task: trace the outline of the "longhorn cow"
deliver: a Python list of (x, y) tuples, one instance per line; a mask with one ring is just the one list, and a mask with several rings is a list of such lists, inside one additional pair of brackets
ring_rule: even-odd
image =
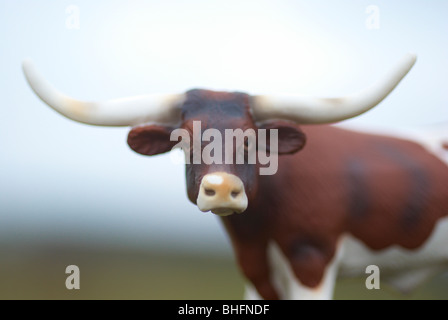
[(220, 217), (230, 237), (239, 267), (248, 280), (246, 298), (283, 299), (331, 299), (337, 275), (364, 274), (367, 265), (374, 264), (380, 266), (382, 277), (403, 290), (408, 290), (430, 275), (443, 269), (448, 264), (448, 223), (448, 166), (441, 158), (442, 143), (431, 146), (400, 138), (350, 131), (329, 125), (359, 115), (377, 105), (391, 92), (414, 65), (416, 57), (408, 53), (383, 80), (361, 92), (341, 98), (322, 99), (291, 95), (252, 95), (236, 92), (219, 92), (197, 89), (181, 94), (141, 96), (101, 102), (83, 102), (59, 93), (40, 76), (29, 61), (24, 62), (24, 71), (31, 88), (47, 104), (65, 117), (85, 124), (105, 126), (132, 126), (127, 142), (134, 151), (148, 156), (168, 152), (177, 143), (169, 138), (174, 129), (181, 128), (192, 134), (195, 121), (201, 121), (202, 130), (212, 128), (222, 133), (227, 129), (275, 129), (278, 134), (278, 171), (272, 175), (258, 175), (259, 163), (186, 163), (187, 197), (203, 211), (211, 211)]

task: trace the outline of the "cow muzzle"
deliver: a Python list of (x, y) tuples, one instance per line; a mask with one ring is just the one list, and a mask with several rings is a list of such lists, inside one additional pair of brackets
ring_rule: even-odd
[(197, 205), (200, 210), (204, 212), (210, 211), (215, 214), (221, 216), (226, 216), (235, 213), (240, 213), (246, 210), (248, 204), (248, 200), (244, 188), (243, 182), (237, 176), (223, 172), (216, 172), (204, 176), (201, 182), (197, 201)]

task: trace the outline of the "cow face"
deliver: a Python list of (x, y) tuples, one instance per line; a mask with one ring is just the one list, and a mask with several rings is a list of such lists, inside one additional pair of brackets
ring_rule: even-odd
[[(188, 136), (183, 146), (187, 156), (186, 173), (187, 191), (190, 201), (196, 204), (201, 211), (210, 211), (221, 216), (244, 212), (256, 195), (261, 163), (257, 154), (263, 153), (265, 157), (272, 158), (280, 154), (292, 154), (301, 149), (305, 143), (305, 135), (296, 125), (285, 121), (271, 121), (259, 124), (254, 121), (251, 112), (251, 96), (241, 93), (219, 92), (195, 89), (187, 92), (186, 97), (181, 107), (181, 123), (179, 127), (173, 127), (157, 125), (144, 125), (133, 128), (128, 137), (128, 143), (134, 151), (147, 155), (153, 155), (169, 151), (179, 143), (179, 139), (173, 139), (173, 130), (180, 129)], [(276, 133), (277, 152), (271, 152), (273, 128)], [(260, 130), (265, 130), (265, 141), (260, 143)], [(214, 149), (210, 150), (211, 143), (214, 143)], [(216, 139), (223, 139), (218, 144)]]

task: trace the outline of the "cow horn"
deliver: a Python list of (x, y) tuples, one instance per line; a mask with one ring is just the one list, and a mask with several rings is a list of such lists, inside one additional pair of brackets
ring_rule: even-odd
[(412, 54), (406, 54), (400, 61), (391, 72), (387, 74), (383, 80), (378, 82), (374, 85), (358, 93), (344, 97), (338, 98), (313, 98), (294, 95), (262, 95), (254, 96), (253, 105), (253, 112), (254, 118), (258, 121), (262, 121), (272, 119), (279, 119), (290, 120), (302, 124), (317, 124), (337, 122), (357, 116), (369, 110), (381, 102), (398, 84), (410, 70), (416, 61), (416, 55)]
[(165, 124), (175, 124), (179, 122), (180, 118), (180, 107), (185, 95), (174, 94), (145, 95), (118, 99), (101, 102), (86, 102), (74, 99), (59, 92), (42, 77), (37, 71), (30, 60), (23, 61), (23, 70), (27, 80), (32, 89), (40, 98), (44, 102), (59, 113), (72, 120), (91, 125), (106, 126), (132, 126), (148, 122), (153, 122)]

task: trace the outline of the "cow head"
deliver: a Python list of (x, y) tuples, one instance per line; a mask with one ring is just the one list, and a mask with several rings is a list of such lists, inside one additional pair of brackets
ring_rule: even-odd
[[(305, 136), (296, 125), (301, 124), (331, 123), (354, 117), (368, 111), (382, 101), (395, 87), (407, 73), (415, 62), (415, 56), (408, 53), (384, 80), (369, 88), (356, 94), (341, 98), (323, 99), (305, 97), (294, 95), (261, 95), (253, 96), (243, 93), (217, 92), (208, 90), (190, 90), (184, 94), (150, 95), (99, 102), (84, 102), (73, 99), (58, 92), (37, 73), (29, 61), (24, 62), (24, 72), (31, 87), (40, 98), (51, 107), (63, 115), (75, 121), (94, 125), (113, 126), (133, 126), (128, 137), (129, 146), (138, 153), (146, 155), (155, 155), (169, 151), (180, 142), (176, 139), (172, 139), (173, 132), (178, 129), (183, 130), (187, 143), (183, 148), (190, 158), (186, 166), (187, 190), (189, 199), (203, 211), (210, 211), (219, 215), (226, 215), (243, 212), (256, 194), (260, 161), (248, 162), (248, 154), (243, 154), (244, 162), (230, 161), (214, 162), (207, 158), (209, 154), (202, 152), (213, 139), (204, 136), (209, 128), (226, 138), (226, 130), (237, 129), (257, 135), (260, 129), (276, 130), (278, 139), (278, 147), (275, 152), (279, 154), (293, 154), (305, 146)], [(254, 152), (271, 153), (269, 141), (261, 150), (259, 144), (251, 144), (250, 136), (244, 136), (244, 139), (231, 143), (232, 154)], [(194, 148), (195, 134), (199, 122), (200, 143)], [(224, 157), (229, 153), (227, 140), (221, 146)]]
[[(128, 143), (133, 150), (144, 155), (153, 155), (169, 151), (179, 142), (172, 139), (173, 131), (181, 128), (187, 137), (188, 145), (183, 147), (187, 157), (186, 166), (187, 190), (189, 199), (198, 206), (201, 211), (210, 211), (219, 215), (226, 215), (243, 212), (256, 193), (259, 169), (260, 164), (257, 156), (253, 157), (256, 161), (249, 161), (250, 153), (255, 153), (260, 146), (256, 142), (259, 129), (276, 129), (280, 138), (277, 148), (279, 154), (291, 154), (301, 149), (305, 143), (305, 136), (295, 124), (282, 121), (271, 121), (258, 124), (252, 116), (252, 99), (249, 95), (242, 93), (219, 92), (195, 89), (187, 92), (183, 101), (180, 106), (180, 122), (178, 126), (164, 126), (151, 124), (138, 126), (131, 130), (128, 137)], [(218, 145), (219, 150), (206, 151), (215, 140), (222, 138)], [(217, 130), (212, 139), (206, 132), (210, 129)], [(195, 134), (200, 142), (194, 147)], [(243, 161), (236, 161), (239, 152)], [(268, 152), (265, 148), (259, 152)], [(214, 153), (220, 153), (219, 157)]]

